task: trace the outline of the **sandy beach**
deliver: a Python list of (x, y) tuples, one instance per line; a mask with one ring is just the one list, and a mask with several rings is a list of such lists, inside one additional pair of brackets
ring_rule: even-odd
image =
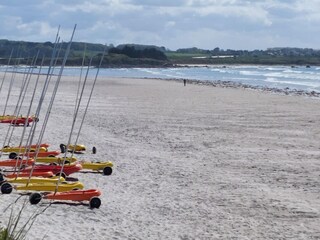
[[(101, 208), (92, 210), (85, 204), (53, 203), (44, 213), (39, 216), (30, 230), (27, 239), (179, 239), (187, 240), (196, 239), (320, 239), (320, 99), (300, 96), (288, 96), (247, 89), (238, 89), (189, 84), (184, 87), (182, 82), (144, 79), (99, 78), (78, 143), (86, 144), (89, 153), (77, 156), (81, 160), (99, 161), (110, 160), (115, 164), (112, 176), (104, 176), (100, 174), (80, 173), (75, 174), (87, 188), (98, 188), (103, 192)], [(53, 150), (59, 149), (59, 144), (68, 140), (76, 95), (76, 78), (63, 78), (53, 108), (43, 142), (48, 142)], [(21, 195), (15, 191), (9, 195), (0, 195), (0, 226), (4, 226), (11, 211), (3, 211)], [(44, 200), (37, 205), (26, 205), (22, 221), (34, 212), (45, 208), (51, 202)], [(22, 127), (15, 129), (14, 140), (18, 142), (22, 131)], [(27, 197), (23, 196), (17, 201), (16, 209)], [(97, 146), (97, 155), (90, 152), (92, 146)], [(1, 124), (0, 129), (5, 132), (9, 125)], [(5, 88), (0, 96), (5, 99)], [(14, 108), (14, 100), (8, 110)], [(39, 124), (45, 118), (42, 113)], [(5, 103), (1, 100), (1, 109)]]

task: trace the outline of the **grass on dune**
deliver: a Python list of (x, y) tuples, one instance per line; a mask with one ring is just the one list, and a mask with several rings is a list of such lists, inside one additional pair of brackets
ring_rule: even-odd
[(28, 233), (32, 227), (35, 222), (36, 218), (44, 212), (50, 205), (49, 205), (40, 211), (36, 211), (24, 222), (22, 222), (22, 216), (26, 207), (28, 203), (26, 200), (25, 200), (20, 208), (16, 213), (16, 211), (14, 207), (17, 202), (17, 200), (6, 209), (12, 208), (11, 209), (10, 215), (7, 221), (7, 225), (4, 227), (0, 227), (0, 240), (21, 240), (26, 239), (26, 237)]

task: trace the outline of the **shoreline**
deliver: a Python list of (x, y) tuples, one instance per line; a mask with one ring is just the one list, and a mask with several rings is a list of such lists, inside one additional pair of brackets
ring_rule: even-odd
[[(216, 81), (206, 80), (186, 79), (180, 78), (182, 79), (172, 78), (151, 78), (145, 77), (141, 79), (153, 80), (168, 81), (183, 82), (185, 80), (187, 84), (201, 85), (205, 86), (216, 87), (224, 88), (243, 89), (248, 89), (262, 92), (273, 93), (283, 95), (298, 96), (302, 96), (315, 98), (319, 98), (320, 96), (320, 92), (303, 90), (293, 89), (288, 88), (288, 87), (284, 89), (278, 88), (272, 88), (265, 86), (257, 86), (246, 84), (229, 81), (225, 81), (219, 80)], [(120, 79), (122, 78), (125, 79), (140, 79), (142, 78), (126, 77), (115, 77)]]
[[(186, 80), (188, 84), (194, 84), (210, 86), (216, 87), (231, 88), (241, 88), (254, 90), (258, 91), (274, 93), (278, 94), (289, 95), (301, 96), (319, 98), (320, 96), (320, 91), (314, 90), (306, 90), (294, 88), (284, 87), (286, 88), (269, 87), (266, 85), (262, 86), (253, 85), (246, 83), (242, 83), (234, 81), (224, 80), (199, 80), (195, 79), (175, 78), (173, 75), (171, 78), (163, 77), (155, 77), (151, 76), (143, 77), (140, 76), (136, 77), (126, 76), (120, 77), (122, 76), (116, 76), (116, 78), (133, 78), (140, 79), (138, 78), (151, 79), (156, 79), (170, 81), (182, 81)], [(206, 67), (208, 68), (208, 65), (202, 65), (196, 66), (192, 65), (188, 66), (189, 65), (184, 65), (177, 68), (185, 67), (189, 68)], [(25, 73), (17, 71), (7, 71), (10, 73), (26, 74)], [(82, 68), (77, 66), (66, 66), (65, 69), (72, 68)], [(32, 73), (35, 75), (45, 75), (48, 73)], [(256, 65), (241, 65), (241, 64), (237, 66), (258, 66)], [(225, 65), (218, 65), (219, 67), (224, 68), (227, 66)], [(107, 76), (98, 76), (98, 78), (103, 78)], [(63, 75), (67, 77), (72, 75)], [(100, 68), (103, 69), (111, 69), (109, 68)], [(78, 77), (75, 73), (74, 77)], [(95, 69), (95, 66), (90, 68)], [(54, 73), (52, 76), (56, 76)], [(284, 65), (278, 65), (281, 66), (286, 66)]]
[[(243, 89), (247, 89), (264, 92), (285, 95), (296, 96), (300, 96), (316, 98), (320, 98), (320, 92), (294, 89), (288, 87), (283, 89), (279, 88), (273, 88), (265, 86), (256, 86), (248, 84), (240, 83), (231, 81), (215, 80), (217, 81), (211, 80), (204, 80), (188, 79), (180, 78), (182, 79), (174, 78), (159, 78), (139, 77), (113, 77), (111, 78), (128, 79), (142, 79), (168, 81), (183, 82), (185, 79), (187, 84), (191, 84), (208, 86), (215, 87), (226, 88)], [(32, 73), (32, 75), (38, 75), (45, 76), (48, 74), (42, 73)], [(21, 74), (25, 74), (21, 72), (7, 71), (12, 73)], [(68, 75), (63, 75), (63, 77), (77, 77), (77, 75), (72, 76)], [(59, 76), (56, 74), (51, 74), (51, 76)], [(106, 78), (104, 76), (100, 78)]]
[[(272, 88), (265, 86), (257, 86), (246, 84), (229, 81), (225, 81), (219, 80), (215, 81), (203, 80), (198, 80), (186, 79), (187, 84), (192, 84), (210, 86), (215, 87), (228, 88), (243, 89), (247, 89), (265, 92), (274, 93), (285, 95), (302, 96), (319, 98), (320, 96), (320, 92), (303, 90), (291, 89), (288, 87), (284, 89), (276, 88)], [(163, 80), (167, 80), (182, 81), (185, 79), (160, 79)]]

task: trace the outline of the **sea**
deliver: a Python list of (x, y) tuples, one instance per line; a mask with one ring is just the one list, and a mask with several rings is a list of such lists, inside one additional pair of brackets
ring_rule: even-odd
[[(173, 68), (103, 68), (99, 69), (98, 76), (109, 77), (142, 78), (176, 79), (186, 79), (202, 81), (228, 81), (245, 84), (255, 87), (267, 87), (272, 88), (311, 91), (320, 92), (320, 67), (316, 66), (277, 66), (243, 65), (239, 65), (215, 66), (193, 66)], [(64, 67), (63, 75), (71, 76), (78, 75), (80, 76), (81, 68), (79, 67)], [(87, 74), (91, 77), (94, 77), (97, 72), (98, 68), (90, 68)], [(48, 73), (48, 67), (42, 67), (41, 73)], [(20, 67), (15, 70), (22, 72), (26, 71), (26, 67)], [(6, 67), (1, 65), (0, 71), (5, 71)], [(56, 68), (54, 74), (59, 74), (59, 68)], [(82, 70), (82, 74), (86, 74), (87, 69), (86, 68)], [(32, 71), (36, 72), (39, 70), (35, 69)]]

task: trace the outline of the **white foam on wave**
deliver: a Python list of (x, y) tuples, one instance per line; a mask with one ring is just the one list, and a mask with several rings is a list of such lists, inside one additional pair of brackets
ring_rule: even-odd
[(288, 73), (280, 72), (271, 72), (273, 73), (269, 73), (263, 74), (263, 76), (268, 77), (274, 77), (288, 79), (297, 79), (297, 81), (312, 80), (316, 81), (320, 79), (320, 75), (318, 74), (312, 73), (314, 74), (307, 74), (303, 72), (301, 73), (294, 73), (286, 72)]
[(287, 68), (284, 67), (268, 67), (264, 68), (265, 70), (272, 71), (284, 71), (282, 70)]
[(240, 76), (241, 75), (254, 76), (258, 76), (262, 75), (261, 72), (246, 70), (241, 70), (243, 71), (239, 71)]
[(287, 73), (295, 73), (293, 74), (300, 73), (304, 73), (301, 71), (295, 70), (287, 69), (282, 72)]
[(264, 68), (263, 66), (255, 65), (234, 65), (236, 66), (231, 66), (231, 68), (238, 69), (259, 69)]
[[(220, 66), (200, 67), (172, 68), (104, 68), (100, 69), (100, 76), (109, 76), (126, 77), (130, 76), (135, 77), (159, 78), (168, 79), (172, 78), (179, 79), (183, 78), (203, 81), (208, 80), (210, 81), (221, 80), (246, 83), (259, 86), (270, 85), (277, 85), (282, 87), (289, 86), (299, 86), (304, 89), (315, 88), (320, 88), (320, 67), (306, 68), (301, 67), (297, 68), (293, 68), (286, 66), (265, 66), (243, 65), (239, 65), (235, 66), (229, 66), (225, 67)], [(80, 67), (66, 67), (63, 75), (79, 75), (80, 71)], [(42, 67), (42, 72), (46, 74), (48, 66)], [(6, 65), (0, 66), (0, 71), (6, 69)], [(59, 72), (60, 67), (56, 67), (55, 73)], [(91, 75), (94, 71), (90, 71)]]
[(156, 69), (153, 69), (149, 68), (151, 69), (147, 68), (138, 68), (135, 70), (139, 70), (139, 71), (148, 73), (154, 75), (159, 75), (160, 73), (160, 71), (156, 71)]
[(320, 81), (319, 83), (313, 82), (305, 82), (291, 81), (285, 80), (287, 81), (280, 80), (277, 78), (268, 77), (265, 81), (271, 83), (285, 84), (301, 86), (312, 87), (312, 88), (316, 88), (320, 87)]
[(227, 73), (228, 71), (224, 69), (220, 68), (212, 68), (208, 70), (211, 72), (216, 72), (223, 73)]

